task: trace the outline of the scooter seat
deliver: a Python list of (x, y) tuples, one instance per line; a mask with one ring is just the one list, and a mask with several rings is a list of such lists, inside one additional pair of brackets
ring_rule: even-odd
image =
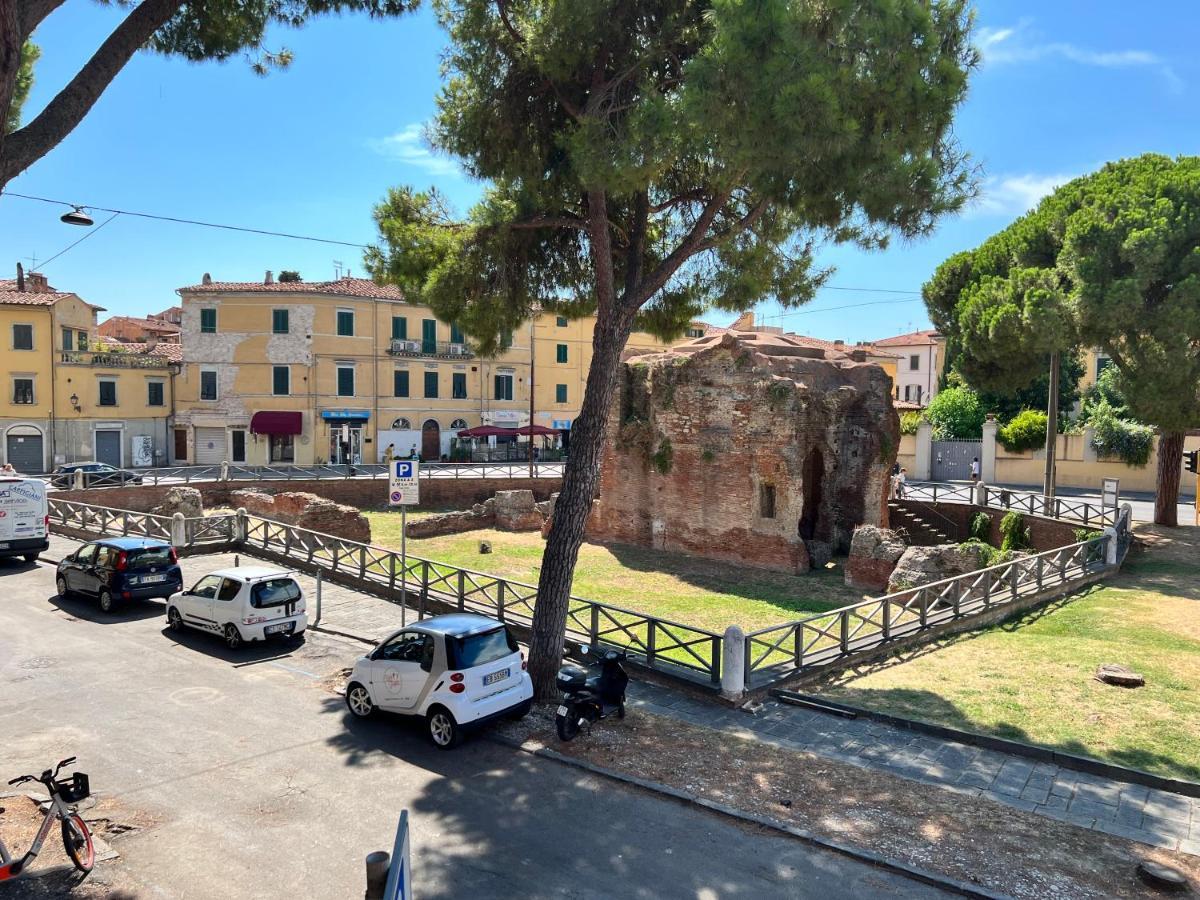
[(597, 674), (595, 675), (591, 675), (586, 678), (585, 684), (585, 688), (589, 690), (599, 692), (602, 676), (603, 675)]

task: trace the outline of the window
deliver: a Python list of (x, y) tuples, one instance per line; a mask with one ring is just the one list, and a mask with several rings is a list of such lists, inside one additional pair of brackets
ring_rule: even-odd
[(19, 405), (34, 404), (34, 382), (33, 378), (13, 378), (13, 403)]
[(227, 602), (234, 600), (237, 596), (241, 589), (241, 583), (231, 578), (224, 578), (216, 596), (216, 600)]
[(556, 398), (555, 403), (564, 404), (568, 402), (567, 384), (556, 384), (555, 393)]
[(450, 425), (450, 430), (462, 430), (468, 427), (466, 420), (460, 418), (452, 421)]
[(393, 340), (407, 340), (407, 319), (403, 316), (392, 316), (391, 336)]
[(910, 371), (918, 371), (920, 367), (920, 358), (919, 354), (910, 354)]
[(77, 349), (80, 351), (87, 351), (89, 344), (89, 337), (87, 331), (79, 331), (77, 334)]
[(904, 392), (904, 400), (910, 402), (920, 403), (922, 395), (922, 385), (905, 385)]
[(33, 333), (33, 326), (30, 324), (12, 324), (12, 345), (14, 350), (34, 350)]
[(72, 329), (68, 328), (62, 328), (62, 351), (73, 351), (73, 339), (74, 333)]
[(556, 359), (557, 363), (567, 363), (568, 359), (568, 345), (564, 344), (556, 344)]
[(355, 369), (353, 365), (338, 365), (336, 371), (337, 395), (344, 397), (353, 397), (355, 394)]
[(214, 401), (218, 399), (217, 390), (217, 372), (214, 370), (202, 370), (200, 373), (200, 400), (205, 401)]
[(290, 329), (289, 326), (289, 311), (286, 309), (274, 309), (272, 312), (272, 332), (275, 334), (288, 334)]
[(221, 576), (209, 575), (200, 579), (192, 588), (188, 593), (201, 598), (210, 599), (215, 598), (222, 581)]
[(1105, 357), (1097, 357), (1096, 364), (1096, 378), (1098, 379), (1101, 374), (1112, 362), (1111, 358)]
[(499, 400), (513, 400), (513, 383), (514, 379), (512, 374), (496, 374), (494, 380), (494, 399)]
[(297, 582), (289, 577), (272, 579), (255, 584), (251, 589), (251, 606), (258, 609), (266, 608), (294, 603), (301, 599), (301, 591)]
[(762, 484), (760, 487), (760, 517), (766, 519), (771, 519), (775, 518), (775, 506), (776, 494), (774, 485)]
[(273, 396), (286, 396), (290, 395), (290, 367), (286, 365), (278, 365), (273, 367)]
[(424, 398), (437, 398), (439, 385), (438, 372), (434, 371), (426, 371), (424, 374)]
[(147, 396), (147, 406), (158, 407), (164, 406), (164, 386), (163, 382), (155, 381), (149, 381), (147, 384), (148, 395)]
[(500, 338), (500, 347), (502, 350), (506, 350), (512, 347), (513, 341), (513, 334), (511, 330), (503, 333)]
[(567, 327), (568, 321), (565, 316), (556, 316), (556, 327)]
[(336, 315), (336, 332), (338, 336), (354, 336), (354, 314), (353, 310), (339, 309)]
[(217, 333), (217, 310), (214, 308), (205, 308), (200, 310), (200, 329), (201, 333)]
[(394, 420), (392, 424), (392, 430), (411, 430), (412, 427), (409, 419), (401, 417)]
[(377, 651), (373, 658), (392, 662), (421, 662), (424, 646), (427, 636), (418, 632), (405, 632), (397, 636)]
[(270, 452), (270, 461), (274, 463), (289, 462), (294, 462), (295, 458), (294, 451), (294, 435), (273, 435), (269, 436)]
[(519, 646), (505, 626), (493, 631), (462, 637), (446, 637), (447, 664), (455, 669), (467, 669), (492, 663), (518, 652)]
[(461, 344), (465, 343), (465, 336), (457, 324), (451, 324), (450, 338), (450, 342), (456, 344)]
[(115, 380), (102, 380), (98, 382), (99, 390), (99, 406), (117, 406), (117, 385)]
[(467, 384), (466, 373), (456, 372), (452, 374), (452, 399), (467, 399)]
[(422, 352), (429, 354), (436, 353), (437, 349), (436, 344), (436, 320), (430, 319), (424, 319), (422, 322)]
[(691, 338), (696, 338), (703, 337), (705, 333), (704, 328), (700, 327), (695, 327), (691, 328), (688, 328), (685, 333), (686, 337)]
[(409, 397), (409, 372), (406, 370), (396, 370), (394, 373), (394, 397)]

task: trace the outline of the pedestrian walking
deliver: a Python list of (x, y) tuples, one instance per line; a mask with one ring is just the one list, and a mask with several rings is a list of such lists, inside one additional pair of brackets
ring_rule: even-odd
[(981, 468), (978, 457), (974, 457), (970, 465), (970, 472), (971, 480), (974, 484), (979, 481)]
[(905, 495), (906, 479), (906, 468), (901, 467), (899, 474), (896, 477), (896, 495), (897, 499), (904, 499)]

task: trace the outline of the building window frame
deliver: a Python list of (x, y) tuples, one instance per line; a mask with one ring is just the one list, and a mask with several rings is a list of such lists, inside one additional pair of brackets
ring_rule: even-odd
[(217, 309), (214, 307), (207, 307), (199, 309), (200, 331), (201, 334), (213, 334), (217, 333), (218, 327), (218, 320)]
[(465, 335), (457, 323), (451, 323), (450, 328), (450, 343), (455, 344), (465, 344), (466, 340)]
[(274, 308), (272, 311), (272, 334), (278, 335), (290, 333), (290, 311), (286, 308)]
[(74, 349), (74, 330), (68, 326), (61, 329), (62, 345), (63, 352), (72, 352)]
[(761, 519), (776, 519), (776, 488), (774, 484), (761, 483), (759, 487), (759, 515)]
[(437, 399), (439, 396), (440, 380), (438, 371), (425, 371), (423, 381), (425, 399)]
[(355, 311), (351, 308), (338, 308), (336, 311), (336, 325), (335, 332), (338, 337), (347, 336), (351, 337), (355, 336)]
[(568, 321), (567, 317), (561, 315), (556, 317), (556, 327), (564, 328), (568, 326)]
[(422, 319), (421, 353), (432, 354), (437, 352), (437, 319)]
[(458, 399), (460, 400), (468, 398), (467, 378), (466, 372), (452, 372), (452, 399)]
[(565, 364), (568, 362), (569, 354), (568, 344), (558, 343), (556, 346), (556, 362), (560, 364)]
[[(23, 375), (13, 375), (11, 396), (13, 405), (36, 405), (36, 379), (34, 375)], [(27, 388), (21, 384), (28, 382)]]
[(509, 401), (513, 400), (514, 394), (514, 383), (515, 379), (513, 373), (496, 373), (494, 376), (494, 400), (501, 401)]
[(273, 365), (272, 370), (272, 396), (291, 396), (290, 365)]
[(147, 407), (165, 407), (165, 382), (160, 379), (147, 379)]
[(86, 352), (89, 348), (89, 332), (81, 330), (77, 332), (76, 349), (81, 352)]
[(393, 375), (393, 396), (397, 398), (406, 398), (410, 397), (411, 389), (411, 380), (409, 371), (406, 369), (395, 369)]
[(568, 385), (563, 383), (559, 383), (555, 385), (555, 402), (558, 404), (568, 404)]
[(11, 348), (15, 351), (32, 351), (36, 349), (36, 337), (34, 323), (14, 322), (11, 326)]
[[(114, 407), (119, 406), (119, 400), (117, 388), (117, 379), (113, 377), (102, 377), (97, 379), (98, 391), (98, 400), (97, 405), (101, 407)], [(105, 388), (109, 388), (108, 392)]]
[(920, 371), (920, 354), (909, 354), (909, 371)]
[(407, 317), (402, 315), (392, 315), (391, 336), (392, 340), (407, 340), (408, 335), (407, 324)]
[[(214, 368), (201, 368), (199, 372), (198, 397), (201, 402), (216, 402), (219, 398), (219, 380), (218, 371)], [(206, 387), (211, 387), (211, 390), (207, 390)]]
[[(341, 397), (352, 397), (356, 396), (356, 366), (352, 363), (336, 363), (335, 388), (336, 396)], [(345, 373), (348, 373), (348, 386), (344, 379)]]

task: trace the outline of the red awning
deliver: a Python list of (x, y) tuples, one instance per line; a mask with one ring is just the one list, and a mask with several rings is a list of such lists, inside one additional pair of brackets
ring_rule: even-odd
[(261, 411), (253, 414), (250, 424), (250, 431), (255, 434), (278, 435), (298, 435), (302, 433), (302, 413), (298, 411)]
[(482, 425), (471, 428), (459, 430), (456, 437), (463, 438), (481, 438), (505, 436), (515, 436), (518, 432), (514, 429), (486, 425)]
[(560, 429), (555, 429), (540, 425), (525, 426), (514, 430), (516, 434), (526, 436), (555, 436), (561, 433)]

